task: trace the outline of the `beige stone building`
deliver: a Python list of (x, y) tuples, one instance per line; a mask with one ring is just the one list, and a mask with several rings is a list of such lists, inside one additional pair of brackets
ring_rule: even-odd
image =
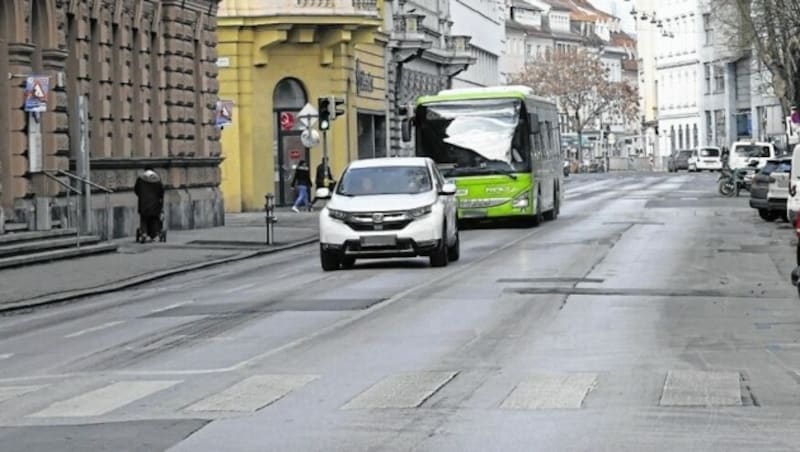
[[(170, 229), (213, 226), (223, 223), (223, 208), (220, 190), (220, 135), (214, 124), (218, 87), (216, 61), (217, 0), (1, 0), (0, 9), (0, 216), (5, 215), (6, 222), (25, 223), (38, 229), (51, 227), (40, 218), (69, 221), (75, 227), (74, 218), (67, 218), (66, 188), (46, 176), (58, 170), (80, 173), (81, 149), (88, 151), (91, 181), (112, 189), (110, 215), (105, 211), (99, 191), (92, 203), (94, 229), (103, 235), (130, 236), (137, 226), (136, 199), (132, 191), (137, 175), (148, 165), (159, 172), (167, 185), (166, 212)], [(48, 77), (47, 111), (40, 114), (39, 121), (23, 109), (26, 80), (31, 74)], [(87, 116), (84, 138), (78, 98), (85, 97)], [(41, 144), (31, 137), (40, 126)], [(68, 177), (58, 179), (72, 185)]]

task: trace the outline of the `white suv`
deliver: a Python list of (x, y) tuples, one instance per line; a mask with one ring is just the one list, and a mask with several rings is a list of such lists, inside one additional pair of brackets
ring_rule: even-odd
[(428, 158), (380, 158), (352, 162), (346, 169), (333, 194), (324, 188), (317, 190), (318, 199), (330, 199), (319, 217), (321, 266), (326, 271), (351, 267), (357, 259), (372, 258), (429, 256), (431, 265), (437, 267), (446, 266), (448, 262), (458, 260), (460, 253), (460, 242), (456, 219), (455, 185), (444, 180), (433, 161)]

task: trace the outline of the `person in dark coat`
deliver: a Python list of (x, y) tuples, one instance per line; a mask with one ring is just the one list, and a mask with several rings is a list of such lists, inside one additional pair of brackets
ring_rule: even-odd
[(153, 239), (161, 232), (161, 215), (163, 208), (164, 190), (164, 186), (158, 174), (150, 168), (146, 168), (144, 173), (140, 175), (135, 184), (134, 191), (138, 199), (138, 212), (140, 216), (140, 224), (141, 232)]
[(309, 196), (309, 192), (312, 185), (310, 177), (310, 170), (306, 160), (301, 160), (295, 170), (294, 176), (292, 181), (291, 186), (297, 190), (297, 196), (292, 208), (295, 212), (299, 212), (298, 206), (303, 205), (306, 209), (310, 208)]
[[(315, 180), (315, 185), (316, 189), (324, 188), (328, 188), (329, 190), (333, 191), (335, 187), (335, 182), (331, 171), (330, 166), (325, 167), (324, 162), (318, 165), (316, 169)], [(311, 203), (312, 208), (317, 201), (316, 197)]]

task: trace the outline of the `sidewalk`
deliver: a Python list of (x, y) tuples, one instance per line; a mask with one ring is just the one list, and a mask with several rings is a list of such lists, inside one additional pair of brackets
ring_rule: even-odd
[(61, 301), (113, 291), (180, 273), (270, 253), (315, 242), (318, 238), (318, 212), (293, 212), (288, 209), (277, 209), (278, 222), (274, 227), (274, 245), (266, 245), (265, 214), (261, 212), (226, 215), (226, 226), (217, 228), (182, 231), (168, 231), (167, 243), (137, 244), (132, 237), (118, 240), (119, 250), (115, 253), (52, 262), (0, 271), (0, 310), (16, 309)]

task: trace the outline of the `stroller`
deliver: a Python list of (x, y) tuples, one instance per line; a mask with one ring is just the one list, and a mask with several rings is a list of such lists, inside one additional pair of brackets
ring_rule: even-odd
[(147, 219), (140, 215), (140, 222), (139, 226), (136, 230), (136, 243), (146, 243), (148, 238), (152, 241), (157, 240), (162, 243), (166, 242), (167, 236), (167, 232), (164, 226), (165, 224), (165, 217), (163, 209), (158, 218), (156, 230), (154, 235), (148, 236)]

